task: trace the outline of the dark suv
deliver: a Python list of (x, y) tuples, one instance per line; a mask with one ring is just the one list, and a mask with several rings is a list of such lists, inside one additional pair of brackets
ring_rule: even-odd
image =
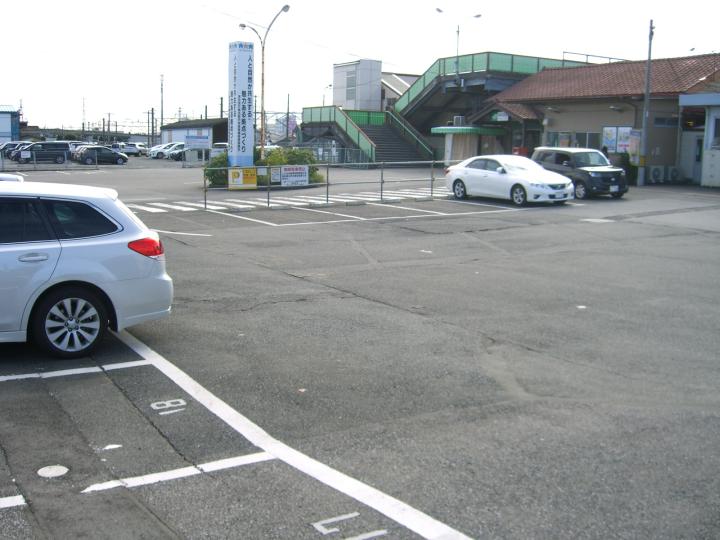
[(537, 147), (534, 152), (531, 159), (547, 169), (564, 175), (572, 180), (575, 187), (575, 199), (585, 199), (591, 196), (608, 194), (615, 198), (621, 198), (628, 190), (625, 171), (621, 168), (613, 166), (604, 154), (595, 149), (585, 148)]
[(18, 163), (41, 162), (53, 162), (59, 164), (64, 163), (69, 157), (70, 148), (68, 142), (37, 142), (25, 147), (17, 156)]

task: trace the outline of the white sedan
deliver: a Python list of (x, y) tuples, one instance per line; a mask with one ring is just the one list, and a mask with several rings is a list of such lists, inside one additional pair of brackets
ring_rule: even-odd
[(574, 198), (574, 194), (572, 181), (562, 175), (546, 170), (528, 158), (514, 155), (488, 155), (469, 158), (458, 164), (447, 168), (445, 178), (447, 187), (458, 200), (470, 196), (488, 197), (511, 200), (515, 205), (521, 206), (528, 202), (549, 202), (562, 204)]

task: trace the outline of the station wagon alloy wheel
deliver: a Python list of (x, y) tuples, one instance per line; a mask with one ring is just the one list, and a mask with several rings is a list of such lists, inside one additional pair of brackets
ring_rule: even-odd
[(103, 303), (87, 290), (67, 288), (49, 295), (39, 306), (35, 316), (33, 329), (36, 339), (43, 348), (56, 355), (67, 358), (75, 357), (87, 354), (96, 346), (105, 331), (107, 320)]

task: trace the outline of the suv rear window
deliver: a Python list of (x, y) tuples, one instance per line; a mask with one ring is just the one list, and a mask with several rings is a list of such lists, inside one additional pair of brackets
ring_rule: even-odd
[(52, 200), (43, 201), (51, 222), (59, 239), (84, 238), (109, 234), (117, 231), (119, 227), (96, 209), (85, 203), (74, 201)]

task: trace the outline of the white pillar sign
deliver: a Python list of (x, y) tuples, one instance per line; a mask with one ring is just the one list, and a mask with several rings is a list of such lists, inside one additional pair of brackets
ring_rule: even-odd
[(253, 91), (254, 69), (254, 48), (253, 43), (245, 42), (231, 42), (229, 46), (229, 88), (228, 111), (228, 157), (229, 167), (253, 167), (254, 133), (254, 100)]

